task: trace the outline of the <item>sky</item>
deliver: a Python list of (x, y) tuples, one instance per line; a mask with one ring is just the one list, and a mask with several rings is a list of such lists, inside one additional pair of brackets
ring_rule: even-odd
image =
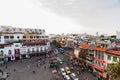
[(0, 25), (13, 26), (13, 27), (30, 28), (34, 28), (45, 29), (47, 34), (51, 34), (72, 33), (83, 33), (94, 34), (97, 32), (99, 32), (99, 34), (116, 34), (117, 29), (119, 32), (120, 30), (120, 0), (0, 0)]

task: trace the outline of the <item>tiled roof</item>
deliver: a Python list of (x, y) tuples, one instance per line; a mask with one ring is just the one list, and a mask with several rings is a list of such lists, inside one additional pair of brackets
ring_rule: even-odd
[(95, 47), (94, 50), (102, 51), (102, 52), (106, 51), (106, 48)]
[(120, 56), (120, 51), (112, 50), (107, 50), (106, 53), (114, 55), (116, 55)]
[(86, 49), (90, 46), (87, 44), (82, 44), (81, 43), (80, 48)]

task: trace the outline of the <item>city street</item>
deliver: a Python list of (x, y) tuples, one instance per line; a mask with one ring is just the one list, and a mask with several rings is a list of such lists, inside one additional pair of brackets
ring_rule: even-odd
[[(1, 69), (4, 71), (9, 73), (10, 74), (8, 78), (6, 79), (9, 80), (55, 80), (55, 74), (52, 74), (52, 70), (53, 70), (52, 68), (48, 68), (49, 62), (49, 58), (46, 58), (46, 64), (42, 64), (39, 66), (36, 65), (37, 59), (41, 57), (33, 57), (35, 58), (26, 59), (15, 61), (9, 62), (3, 66), (0, 66), (0, 70)], [(88, 78), (88, 80), (97, 80), (96, 79), (93, 75), (88, 72), (83, 72), (79, 75), (78, 76), (79, 80), (85, 80), (83, 79), (87, 80), (87, 79), (84, 78)], [(69, 54), (66, 53), (70, 53), (69, 52), (65, 53), (68, 55), (62, 55), (64, 54), (57, 55), (61, 58), (63, 57), (65, 58), (65, 62), (64, 63), (59, 65), (58, 72), (60, 71), (60, 68), (65, 68), (66, 66), (71, 67), (71, 65), (68, 65), (67, 59), (68, 61), (69, 57)], [(58, 74), (59, 78), (58, 80), (62, 80), (62, 78), (60, 74)], [(43, 55), (41, 58), (44, 59), (45, 59)], [(7, 69), (6, 67), (7, 64)]]

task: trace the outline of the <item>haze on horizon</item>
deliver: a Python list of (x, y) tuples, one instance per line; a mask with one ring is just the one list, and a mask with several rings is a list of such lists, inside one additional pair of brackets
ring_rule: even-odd
[(55, 34), (64, 33), (84, 33), (95, 34), (96, 32), (103, 33), (112, 34), (116, 34), (116, 30), (118, 30), (119, 32), (120, 26), (120, 1), (118, 0), (0, 0), (0, 8), (1, 12), (0, 17), (0, 25), (9, 25), (14, 27), (29, 28), (36, 28), (45, 29), (47, 34), (52, 33), (57, 33)]

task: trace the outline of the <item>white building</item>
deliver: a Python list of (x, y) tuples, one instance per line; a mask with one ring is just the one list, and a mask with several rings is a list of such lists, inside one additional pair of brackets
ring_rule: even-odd
[(32, 55), (37, 55), (43, 53), (41, 54), (45, 54), (50, 47), (50, 44), (48, 36), (46, 36), (45, 31), (44, 29), (29, 29), (15, 28), (8, 26), (0, 26), (0, 59), (2, 55), (3, 56), (6, 57), (6, 60), (19, 60), (19, 59), (28, 57)]
[(120, 39), (120, 31), (116, 31), (116, 39)]

